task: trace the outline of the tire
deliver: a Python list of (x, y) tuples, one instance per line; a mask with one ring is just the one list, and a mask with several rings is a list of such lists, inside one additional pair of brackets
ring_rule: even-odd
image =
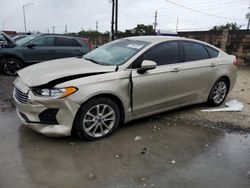
[(218, 106), (222, 104), (226, 98), (229, 90), (229, 85), (228, 80), (224, 78), (221, 78), (216, 81), (211, 90), (207, 101), (210, 106)]
[(15, 58), (13, 58), (9, 57), (11, 58), (6, 58), (2, 59), (1, 68), (2, 72), (7, 75), (11, 76), (15, 76), (17, 71), (23, 68), (23, 65), (21, 61)]
[[(116, 130), (120, 123), (121, 115), (119, 108), (116, 103), (112, 100), (108, 98), (104, 97), (98, 97), (100, 98), (95, 98), (90, 100), (81, 106), (77, 114), (75, 123), (75, 127), (76, 135), (80, 138), (91, 141), (98, 140), (109, 136)], [(99, 109), (99, 113), (97, 113), (98, 111), (98, 107)]]

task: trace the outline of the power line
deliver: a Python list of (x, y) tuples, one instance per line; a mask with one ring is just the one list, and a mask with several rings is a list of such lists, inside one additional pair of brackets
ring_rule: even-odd
[(239, 20), (236, 18), (232, 18), (220, 16), (216, 15), (201, 11), (188, 7), (181, 4), (176, 3), (169, 0), (164, 0), (167, 1), (169, 3), (173, 4), (179, 7), (181, 7), (188, 10), (198, 13), (214, 17), (225, 19), (233, 19), (231, 20), (235, 19), (233, 20)]

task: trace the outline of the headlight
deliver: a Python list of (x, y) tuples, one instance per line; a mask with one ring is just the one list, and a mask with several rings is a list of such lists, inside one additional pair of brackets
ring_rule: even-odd
[(63, 98), (68, 96), (74, 93), (78, 90), (76, 87), (66, 87), (64, 88), (54, 88), (48, 89), (50, 88), (40, 89), (34, 89), (33, 92), (36, 96), (46, 97), (59, 98)]

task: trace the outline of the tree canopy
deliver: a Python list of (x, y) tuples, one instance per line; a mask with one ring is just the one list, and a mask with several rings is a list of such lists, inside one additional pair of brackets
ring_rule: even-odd
[(214, 31), (223, 31), (224, 29), (235, 30), (240, 30), (241, 26), (236, 23), (227, 23), (226, 25), (214, 26), (209, 30)]

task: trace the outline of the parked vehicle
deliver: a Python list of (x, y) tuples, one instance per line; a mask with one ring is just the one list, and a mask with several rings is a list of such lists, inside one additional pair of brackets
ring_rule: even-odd
[(110, 135), (116, 130), (118, 126), (129, 121), (169, 110), (193, 104), (207, 102), (214, 107), (223, 103), (228, 93), (235, 85), (237, 73), (237, 61), (235, 56), (227, 54), (214, 46), (200, 41), (177, 37), (153, 36), (144, 37), (133, 37), (114, 41), (98, 48), (80, 58), (69, 58), (51, 61), (28, 67), (18, 72), (18, 76), (14, 83), (14, 98), (18, 115), (23, 123), (42, 134), (54, 136), (69, 136), (73, 131), (81, 138), (89, 140), (96, 140)]
[(19, 40), (16, 42), (10, 37), (5, 34), (3, 34), (8, 43), (8, 44), (1, 48), (0, 53), (0, 63), (2, 72), (8, 75), (15, 75), (17, 71), (24, 67), (32, 64), (55, 59), (70, 57), (81, 56), (85, 54), (91, 50), (88, 43), (80, 38), (58, 35), (45, 34), (35, 35), (31, 35)]
[(24, 38), (28, 36), (29, 35), (17, 35), (11, 38), (16, 42), (19, 40)]

